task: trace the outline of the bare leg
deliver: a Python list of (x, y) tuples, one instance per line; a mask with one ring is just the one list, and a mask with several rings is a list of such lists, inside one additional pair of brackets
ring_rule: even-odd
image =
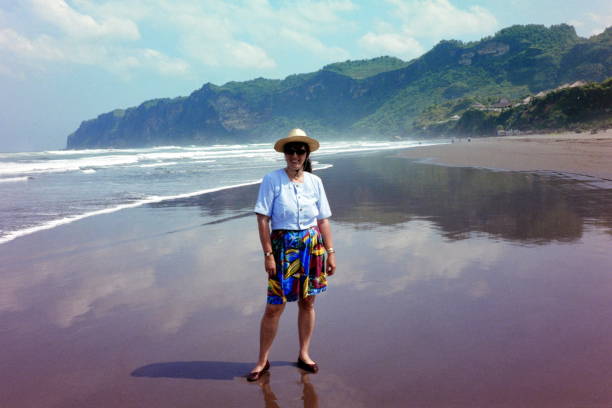
[(303, 404), (304, 408), (319, 408), (318, 400), (318, 396), (313, 385), (310, 381), (309, 376), (310, 374), (305, 373), (301, 372), (301, 381), (303, 385)]
[(309, 351), (310, 344), (315, 324), (315, 314), (314, 303), (316, 296), (309, 296), (304, 299), (298, 301), (299, 310), (298, 311), (298, 326), (300, 349), (299, 357), (307, 364), (314, 364), (315, 362), (310, 358)]
[(253, 372), (258, 371), (263, 369), (268, 359), (270, 350), (277, 331), (279, 320), (285, 308), (285, 304), (275, 305), (267, 304), (264, 314), (261, 320), (260, 331), (260, 350), (257, 364), (252, 371)]
[(263, 376), (260, 382), (257, 384), (260, 385), (264, 398), (265, 408), (280, 408), (277, 397), (272, 390), (270, 384), (270, 377), (269, 373)]

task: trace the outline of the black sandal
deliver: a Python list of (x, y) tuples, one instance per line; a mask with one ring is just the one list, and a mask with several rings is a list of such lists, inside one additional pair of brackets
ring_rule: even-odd
[(266, 361), (266, 363), (262, 370), (256, 371), (249, 373), (246, 377), (247, 381), (252, 382), (256, 381), (261, 378), (262, 375), (269, 370), (270, 366), (270, 365), (269, 361)]
[(301, 369), (308, 372), (313, 373), (317, 373), (319, 369), (318, 365), (316, 363), (310, 364), (307, 363), (300, 358), (298, 358), (297, 362), (297, 366)]

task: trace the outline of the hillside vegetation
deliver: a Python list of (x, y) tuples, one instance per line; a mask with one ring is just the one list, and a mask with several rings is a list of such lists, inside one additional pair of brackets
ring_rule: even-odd
[(220, 86), (208, 83), (188, 96), (174, 99), (157, 99), (126, 110), (116, 110), (83, 122), (68, 138), (67, 148), (145, 146), (169, 144), (204, 144), (272, 140), (292, 127), (303, 127), (319, 138), (342, 138), (411, 137), (415, 130), (443, 121), (456, 114), (465, 113), (472, 103), (491, 103), (503, 97), (515, 100), (577, 80), (601, 82), (612, 76), (612, 29), (588, 39), (578, 37), (573, 27), (562, 24), (557, 26), (525, 25), (508, 27), (491, 36), (475, 42), (442, 41), (422, 56), (408, 62), (390, 57), (330, 64), (315, 72), (292, 75), (282, 80), (260, 78), (243, 82), (230, 82)]
[(380, 73), (404, 68), (408, 63), (398, 58), (385, 56), (372, 59), (352, 61), (348, 60), (344, 62), (329, 64), (322, 68), (325, 70), (335, 72), (356, 79), (361, 79), (373, 76)]
[[(577, 131), (605, 129), (612, 127), (612, 78), (600, 83), (591, 83), (581, 86), (564, 88), (547, 93), (540, 97), (532, 98), (530, 102), (496, 111), (488, 111), (471, 107), (466, 110), (458, 120), (450, 120), (432, 124), (428, 127), (421, 128), (421, 133), (431, 136), (483, 136), (512, 133), (550, 132), (572, 130)], [(462, 104), (456, 104), (453, 108), (459, 110), (470, 101), (465, 100)]]

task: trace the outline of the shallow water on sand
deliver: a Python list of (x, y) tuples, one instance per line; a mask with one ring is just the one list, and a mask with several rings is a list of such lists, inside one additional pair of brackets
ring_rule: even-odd
[(265, 300), (265, 280), (255, 222), (251, 212), (258, 186), (251, 186), (102, 215), (18, 239), (0, 246), (0, 357), (2, 389), (0, 405), (9, 407), (184, 406), (279, 406), (576, 407), (609, 407), (612, 402), (612, 295), (612, 189), (602, 188), (595, 180), (435, 166), (379, 154), (334, 160), (334, 167), (320, 172), (334, 213), (332, 217), (339, 267), (328, 292), (317, 297), (317, 326), (311, 352), (322, 369), (317, 375), (305, 375), (292, 365), (298, 354), (294, 304), (286, 309), (271, 357), (272, 369), (260, 384), (248, 384), (241, 376), (252, 368), (257, 349), (259, 320)]

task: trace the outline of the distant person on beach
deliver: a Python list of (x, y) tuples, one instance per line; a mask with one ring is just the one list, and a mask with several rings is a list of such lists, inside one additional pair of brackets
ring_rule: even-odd
[(308, 136), (302, 129), (292, 129), (287, 136), (277, 141), (274, 146), (275, 151), (284, 153), (286, 167), (267, 174), (262, 181), (255, 207), (260, 239), (263, 251), (265, 271), (268, 275), (267, 304), (260, 326), (260, 350), (257, 364), (247, 376), (247, 381), (257, 381), (270, 367), (268, 357), (278, 326), (279, 320), (287, 302), (298, 301), (298, 328), (300, 348), (296, 365), (307, 372), (316, 373), (319, 367), (308, 354), (315, 323), (314, 297), (327, 289), (327, 277), (334, 274), (336, 266), (332, 235), (329, 220), (331, 213), (321, 179), (312, 173), (310, 153), (319, 148), (319, 142)]

